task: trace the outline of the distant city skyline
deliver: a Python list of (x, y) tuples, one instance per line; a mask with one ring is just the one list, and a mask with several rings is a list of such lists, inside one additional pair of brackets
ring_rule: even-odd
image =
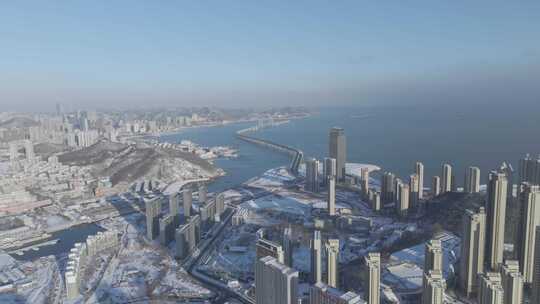
[(486, 3), (408, 3), (404, 5), (385, 3), (361, 3), (350, 1), (337, 3), (309, 2), (274, 2), (267, 4), (240, 1), (232, 3), (113, 3), (103, 2), (81, 3), (4, 3), (0, 5), (3, 47), (0, 51), (0, 105), (6, 110), (47, 110), (59, 102), (69, 107), (124, 107), (192, 105), (227, 106), (299, 105), (316, 106), (333, 104), (348, 105), (389, 102), (396, 103), (457, 102), (536, 102), (540, 95), (534, 80), (540, 76), (540, 41), (536, 38), (540, 24), (540, 3), (533, 1)]

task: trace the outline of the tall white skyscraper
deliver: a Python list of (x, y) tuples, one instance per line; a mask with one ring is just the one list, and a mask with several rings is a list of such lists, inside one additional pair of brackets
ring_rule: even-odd
[(206, 184), (203, 183), (199, 185), (198, 193), (199, 203), (203, 204), (207, 202), (207, 188)]
[(477, 213), (467, 209), (463, 218), (463, 227), (460, 264), (459, 278), (458, 282), (464, 294), (468, 297), (472, 294), (477, 291), (478, 275), (484, 272), (484, 255), (486, 231), (486, 216), (484, 208), (480, 208)]
[(425, 243), (425, 254), (424, 269), (424, 273), (428, 274), (430, 270), (437, 271), (442, 271), (443, 264), (443, 260), (442, 245), (441, 241), (437, 239), (432, 239)]
[(183, 191), (182, 189), (183, 206), (184, 212), (184, 216), (187, 218), (191, 216), (191, 212), (193, 196), (192, 191), (191, 189), (184, 189)]
[(487, 272), (487, 273), (480, 275), (479, 286), (478, 300), (478, 304), (504, 304), (504, 291), (502, 285), (502, 281), (500, 273), (494, 272)]
[(431, 186), (432, 195), (435, 197), (439, 195), (440, 195), (441, 187), (441, 180), (439, 176), (434, 176), (432, 180), (432, 188)]
[(480, 188), (480, 169), (477, 167), (469, 167), (466, 172), (464, 190), (467, 193), (478, 193)]
[(362, 285), (364, 290), (365, 298), (367, 304), (380, 304), (380, 282), (381, 274), (380, 265), (381, 267), (380, 254), (378, 253), (369, 253), (364, 259), (365, 267), (363, 283)]
[(394, 195), (395, 187), (394, 189), (395, 179), (395, 175), (392, 173), (388, 172), (384, 172), (382, 176), (381, 185), (381, 200), (383, 204), (393, 202), (395, 194)]
[(316, 230), (313, 235), (313, 239), (310, 240), (310, 246), (311, 254), (310, 258), (311, 262), (311, 276), (310, 280), (312, 284), (319, 283), (317, 282), (322, 282), (322, 239), (320, 231)]
[(417, 190), (419, 199), (423, 199), (424, 183), (424, 167), (423, 163), (419, 162), (416, 162), (415, 167), (415, 174), (417, 175), (418, 179), (418, 188)]
[(502, 280), (502, 284), (504, 292), (504, 304), (523, 304), (523, 287), (524, 283), (523, 278), (519, 270), (519, 262), (515, 260), (506, 260), (504, 266), (503, 264), (501, 272)]
[(335, 185), (336, 181), (334, 176), (328, 176), (327, 179), (328, 182), (327, 197), (328, 212), (330, 216), (334, 216), (336, 214), (335, 199), (336, 194)]
[(423, 282), (424, 287), (422, 295), (422, 304), (444, 304), (444, 292), (446, 288), (446, 283), (443, 277), (441, 270), (431, 270), (426, 273), (424, 273)]
[(409, 191), (410, 189), (409, 202), (411, 207), (418, 207), (419, 199), (419, 178), (417, 174), (413, 174), (410, 176), (409, 183)]
[(273, 257), (267, 256), (257, 260), (255, 268), (255, 288), (256, 304), (298, 304), (298, 299), (297, 293), (298, 291), (298, 271), (295, 270), (280, 263)]
[(522, 191), (520, 194), (520, 206), (521, 208), (519, 225), (520, 223), (519, 231), (517, 236), (516, 249), (518, 256), (519, 263), (524, 279), (526, 283), (531, 283), (533, 279), (534, 258), (535, 254), (536, 227), (540, 225), (540, 187), (536, 185), (531, 185), (526, 182), (522, 184)]
[(340, 250), (339, 239), (329, 239), (326, 244), (327, 264), (327, 284), (334, 288), (338, 288), (339, 280), (339, 252)]
[(442, 168), (441, 190), (441, 193), (445, 193), (453, 191), (452, 190), (452, 169), (451, 165), (447, 164), (444, 164)]
[(505, 227), (507, 191), (507, 183), (506, 176), (503, 174), (494, 171), (490, 173), (487, 194), (487, 202), (486, 206), (487, 212), (487, 262), (491, 270), (498, 271), (503, 261)]
[(344, 129), (335, 127), (330, 130), (329, 141), (329, 157), (336, 159), (336, 168), (337, 174), (336, 176), (338, 181), (344, 180), (345, 176), (346, 151), (346, 139)]
[(365, 200), (368, 196), (369, 190), (369, 169), (364, 167), (364, 168), (361, 169), (361, 188), (363, 197)]
[(319, 161), (313, 158), (306, 160), (305, 164), (306, 168), (306, 184), (305, 188), (307, 191), (314, 192), (319, 192), (319, 182), (320, 184), (319, 175)]
[(409, 185), (403, 184), (404, 183), (399, 183), (398, 185), (398, 189), (399, 197), (397, 201), (398, 202), (397, 206), (398, 210), (397, 211), (400, 216), (407, 216), (409, 208), (409, 198), (410, 196)]

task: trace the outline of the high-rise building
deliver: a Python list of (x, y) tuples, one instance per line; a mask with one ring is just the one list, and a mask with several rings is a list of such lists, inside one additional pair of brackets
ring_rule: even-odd
[(260, 304), (297, 304), (298, 302), (297, 290), (298, 280), (298, 271), (286, 266), (270, 256), (257, 259), (255, 269), (255, 293), (256, 299), (255, 303)]
[(157, 238), (159, 234), (159, 217), (161, 209), (161, 198), (157, 197), (145, 202), (146, 214), (146, 221), (147, 237), (149, 240), (153, 240)]
[[(397, 202), (396, 203), (398, 206), (400, 202), (401, 191), (401, 187), (403, 184), (402, 180), (399, 178), (395, 178), (394, 185), (394, 195), (393, 202)], [(400, 208), (398, 207), (397, 207), (398, 209)]]
[(382, 176), (381, 185), (381, 200), (383, 204), (390, 203), (394, 201), (395, 191), (394, 185), (395, 183), (395, 175), (392, 173), (388, 172), (384, 172)]
[(397, 211), (400, 216), (405, 216), (408, 214), (409, 206), (409, 199), (410, 195), (409, 186), (405, 184), (401, 183), (398, 184), (398, 189), (397, 193), (399, 193), (399, 197), (397, 201), (398, 202), (397, 207), (398, 207)]
[(368, 197), (369, 187), (369, 169), (366, 167), (365, 167), (361, 169), (361, 188), (362, 194), (364, 199)]
[(176, 229), (175, 233), (176, 247), (176, 257), (182, 259), (186, 258), (195, 248), (199, 244), (201, 236), (201, 220), (199, 215), (193, 215), (188, 222)]
[(506, 260), (504, 266), (503, 264), (501, 272), (502, 280), (502, 284), (504, 292), (504, 304), (519, 304), (523, 303), (523, 291), (524, 281), (522, 276), (519, 270), (519, 262), (516, 260)]
[(188, 188), (189, 189), (186, 189), (182, 190), (182, 196), (183, 202), (184, 216), (185, 218), (189, 218), (191, 215), (192, 202), (193, 198), (192, 190)]
[(336, 159), (336, 168), (337, 174), (336, 176), (338, 181), (343, 181), (345, 178), (346, 149), (346, 139), (344, 129), (335, 127), (331, 129), (329, 137), (329, 157)]
[(316, 230), (313, 235), (313, 237), (310, 241), (310, 248), (311, 252), (310, 256), (311, 268), (311, 273), (310, 280), (312, 284), (314, 284), (322, 281), (322, 240), (320, 231)]
[(324, 177), (326, 177), (323, 182), (326, 187), (328, 180), (328, 176), (332, 176), (335, 178), (337, 175), (337, 168), (336, 159), (334, 158), (326, 157), (325, 159), (324, 157), (323, 169), (323, 173)]
[(431, 270), (424, 274), (423, 281), (422, 304), (444, 304), (444, 292), (446, 288), (446, 283), (441, 270)]
[(437, 271), (442, 271), (443, 267), (443, 261), (442, 244), (440, 240), (436, 239), (432, 239), (425, 243), (425, 254), (424, 269), (424, 273), (428, 274), (430, 270)]
[(25, 151), (25, 155), (27, 160), (31, 160), (35, 158), (35, 156), (33, 144), (30, 140), (25, 140), (24, 145)]
[(309, 302), (311, 304), (365, 304), (365, 301), (357, 294), (353, 292), (343, 292), (337, 289), (327, 285), (321, 282), (315, 284), (310, 287), (310, 291)]
[(305, 160), (306, 172), (306, 184), (305, 188), (307, 191), (314, 192), (319, 192), (319, 186), (320, 182), (319, 177), (319, 161), (313, 158), (312, 158)]
[(487, 262), (491, 270), (498, 271), (503, 261), (504, 246), (505, 224), (506, 214), (507, 184), (506, 175), (494, 171), (490, 173), (487, 191), (487, 202), (486, 206), (487, 216), (487, 232), (486, 236), (487, 246)]
[(501, 165), (499, 169), (499, 171), (505, 174), (508, 182), (508, 186), (507, 195), (508, 196), (507, 203), (509, 203), (513, 201), (514, 194), (514, 170), (511, 164), (505, 161)]
[(520, 207), (521, 207), (519, 224), (520, 224), (516, 246), (519, 262), (525, 283), (531, 283), (533, 278), (534, 259), (535, 253), (536, 228), (540, 223), (540, 187), (537, 185), (531, 185), (525, 182), (521, 185), (523, 190), (520, 194)]
[(480, 169), (477, 167), (469, 167), (466, 172), (465, 179), (464, 191), (467, 193), (478, 193), (480, 190)]
[(478, 304), (504, 304), (504, 291), (502, 285), (502, 281), (500, 273), (494, 272), (487, 272), (487, 273), (480, 275), (479, 283)]
[(364, 263), (365, 267), (364, 276), (362, 286), (363, 286), (366, 302), (369, 304), (380, 304), (380, 284), (381, 272), (380, 265), (381, 267), (380, 254), (378, 253), (369, 253), (364, 259)]
[(442, 194), (453, 191), (452, 190), (452, 166), (449, 164), (444, 164), (442, 168), (441, 191)]
[(412, 207), (417, 207), (419, 202), (419, 178), (417, 174), (413, 174), (410, 176), (409, 183), (409, 191), (410, 189), (409, 202), (411, 206)]
[(423, 199), (424, 183), (424, 167), (423, 163), (419, 162), (416, 162), (415, 167), (415, 173), (418, 177), (418, 188), (417, 190), (419, 199)]
[(335, 199), (336, 195), (335, 184), (335, 177), (331, 176), (328, 176), (327, 179), (328, 182), (327, 199), (328, 212), (330, 216), (334, 216), (336, 213)]
[(339, 239), (329, 239), (326, 244), (327, 264), (327, 284), (334, 288), (338, 288), (339, 280), (339, 256), (340, 248)]
[(160, 244), (166, 246), (174, 239), (175, 229), (174, 217), (170, 213), (159, 220), (159, 236)]
[(276, 243), (269, 240), (263, 238), (259, 238), (256, 243), (256, 255), (257, 259), (268, 256), (274, 257), (276, 259), (281, 263), (285, 263), (285, 254), (282, 246)]
[(15, 161), (18, 157), (18, 151), (17, 144), (15, 142), (11, 142), (9, 143), (10, 161)]
[(463, 227), (460, 264), (459, 279), (458, 281), (463, 292), (468, 297), (477, 291), (478, 275), (484, 272), (484, 255), (486, 231), (486, 216), (484, 208), (480, 208), (477, 213), (467, 209), (463, 218)]
[(284, 264), (289, 267), (293, 267), (293, 255), (294, 247), (293, 232), (291, 227), (288, 227), (284, 229), (283, 236), (282, 245), (284, 253)]
[(174, 193), (169, 196), (169, 214), (174, 217), (173, 218), (173, 224), (175, 228), (180, 224), (179, 205), (179, 197), (178, 193)]
[(540, 184), (540, 156), (536, 159), (532, 158), (528, 153), (524, 158), (520, 160), (519, 167), (519, 173), (520, 183), (526, 182), (531, 184), (536, 185)]
[(441, 180), (439, 176), (434, 176), (432, 180), (432, 186), (431, 188), (433, 197), (440, 195), (441, 187)]
[(531, 288), (532, 293), (531, 298), (530, 304), (540, 304), (540, 226), (536, 226), (535, 241), (534, 261), (533, 266), (533, 278)]
[[(381, 196), (379, 192), (375, 191), (373, 191), (372, 194), (371, 203), (370, 201), (371, 205), (373, 211), (380, 211), (381, 207)], [(371, 193), (371, 190), (370, 191)]]
[(217, 195), (215, 199), (216, 209), (216, 213), (215, 215), (217, 220), (221, 221), (221, 219), (222, 215), (225, 210), (225, 195), (222, 193), (221, 193)]
[(203, 204), (207, 202), (207, 188), (206, 184), (202, 183), (199, 185), (198, 192), (198, 200), (200, 204)]

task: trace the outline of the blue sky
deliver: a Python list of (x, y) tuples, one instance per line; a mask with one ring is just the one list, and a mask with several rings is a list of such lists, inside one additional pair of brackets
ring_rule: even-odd
[(383, 101), (434, 99), (441, 94), (466, 88), (474, 99), (482, 98), (484, 91), (500, 97), (501, 83), (509, 86), (508, 91), (523, 90), (525, 99), (538, 97), (536, 86), (531, 79), (540, 75), (540, 1), (407, 1), (407, 6), (400, 1), (156, 1), (5, 1), (0, 4), (0, 104), (7, 109), (26, 107), (46, 109), (57, 102), (78, 106), (177, 105), (203, 104), (221, 106), (362, 104)]

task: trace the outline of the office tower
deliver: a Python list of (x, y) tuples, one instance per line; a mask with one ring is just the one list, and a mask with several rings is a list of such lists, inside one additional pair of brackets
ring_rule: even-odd
[(34, 148), (32, 142), (29, 140), (25, 140), (24, 144), (25, 150), (25, 155), (27, 160), (31, 160), (35, 158)]
[(466, 172), (464, 190), (467, 193), (477, 193), (481, 190), (479, 190), (480, 186), (480, 169), (477, 167), (469, 167)]
[(344, 292), (327, 285), (321, 282), (315, 284), (310, 287), (309, 303), (312, 304), (364, 304), (365, 302), (359, 295), (353, 292)]
[(255, 295), (256, 299), (255, 303), (260, 304), (297, 304), (298, 302), (297, 292), (298, 278), (298, 271), (284, 265), (274, 258), (274, 257), (268, 256), (258, 259), (257, 258), (255, 269)]
[(434, 176), (432, 180), (432, 193), (433, 197), (440, 195), (441, 187), (441, 180), (439, 176)]
[(401, 187), (403, 184), (402, 180), (399, 178), (395, 178), (394, 187), (394, 196), (393, 201), (396, 202), (397, 205), (399, 205), (400, 201), (401, 191)]
[(285, 254), (282, 246), (274, 242), (267, 240), (263, 238), (259, 238), (256, 243), (256, 255), (257, 259), (268, 256), (274, 257), (276, 259), (281, 263), (285, 263)]
[(417, 175), (418, 179), (418, 188), (417, 190), (419, 199), (423, 199), (424, 183), (424, 167), (423, 163), (419, 162), (416, 162), (415, 167), (415, 174)]
[(196, 247), (200, 243), (201, 235), (201, 221), (199, 215), (193, 215), (188, 222), (176, 229), (175, 233), (176, 247), (176, 257), (182, 259), (186, 258)]
[(399, 183), (398, 185), (398, 189), (397, 193), (399, 193), (399, 195), (397, 207), (398, 207), (397, 211), (400, 216), (405, 216), (408, 214), (409, 206), (409, 197), (410, 195), (409, 186), (405, 184)]
[(444, 164), (442, 168), (441, 189), (441, 193), (451, 192), (452, 190), (452, 169), (451, 165), (447, 164)]
[(410, 176), (409, 185), (409, 192), (410, 190), (409, 198), (409, 202), (411, 207), (417, 207), (419, 202), (419, 191), (418, 193), (419, 187), (419, 178), (417, 174), (414, 174)]
[(384, 172), (381, 182), (381, 200), (383, 204), (389, 203), (393, 202), (394, 198), (394, 191), (395, 175), (392, 173), (388, 172)]
[(371, 204), (372, 210), (376, 211), (380, 211), (381, 207), (381, 196), (379, 192), (373, 191), (373, 196), (371, 202)]
[(335, 177), (331, 176), (327, 176), (328, 183), (327, 198), (328, 212), (330, 216), (334, 216), (336, 214), (335, 201), (335, 195), (336, 197), (335, 188)]
[(502, 285), (502, 281), (500, 273), (494, 272), (487, 272), (487, 273), (480, 275), (479, 283), (478, 304), (504, 304), (504, 291)]
[(145, 202), (146, 212), (146, 219), (147, 237), (149, 240), (153, 240), (158, 237), (159, 231), (159, 217), (161, 209), (161, 199), (157, 197), (152, 199)]
[(179, 195), (178, 193), (174, 193), (169, 196), (169, 214), (174, 217), (173, 218), (173, 223), (175, 228), (180, 224), (179, 205)]
[(536, 229), (535, 238), (535, 244), (533, 272), (533, 278), (531, 288), (532, 293), (531, 298), (530, 304), (540, 304), (540, 226), (536, 226), (535, 231)]
[(486, 206), (487, 216), (487, 232), (486, 236), (487, 246), (487, 262), (491, 270), (498, 271), (503, 261), (506, 207), (506, 201), (507, 197), (506, 193), (507, 189), (507, 182), (506, 177), (504, 174), (493, 171), (489, 177), (487, 192), (487, 202)]
[(440, 240), (432, 239), (425, 243), (425, 254), (424, 269), (424, 273), (428, 274), (430, 270), (437, 271), (443, 271), (443, 259), (442, 244)]
[(306, 168), (306, 183), (305, 188), (307, 191), (314, 192), (319, 192), (319, 161), (313, 158), (309, 158), (311, 159), (306, 160), (305, 164)]
[(311, 252), (310, 256), (311, 268), (311, 272), (310, 283), (314, 284), (322, 281), (322, 247), (321, 232), (317, 230), (314, 232), (313, 239), (310, 240), (310, 248)]
[(331, 129), (329, 139), (329, 157), (336, 159), (336, 168), (337, 174), (336, 176), (338, 181), (343, 181), (345, 178), (346, 149), (346, 139), (344, 129), (335, 127)]
[(283, 236), (282, 245), (284, 253), (284, 264), (289, 267), (293, 267), (293, 260), (294, 242), (292, 232), (293, 232), (291, 227), (289, 227), (284, 229)]
[(361, 186), (362, 194), (364, 199), (368, 197), (369, 187), (369, 169), (365, 167), (361, 169)]
[(338, 288), (339, 280), (339, 256), (340, 248), (339, 239), (329, 239), (326, 244), (327, 262), (327, 284), (334, 288)]
[(169, 244), (172, 240), (174, 237), (175, 229), (176, 227), (174, 221), (174, 216), (170, 214), (169, 214), (160, 219), (159, 220), (159, 236), (160, 244), (165, 246)]
[(531, 158), (529, 154), (527, 154), (524, 159), (521, 159), (519, 165), (519, 173), (520, 183), (527, 182), (531, 184), (536, 185), (540, 184), (540, 155), (537, 159)]
[(536, 228), (540, 223), (540, 187), (537, 185), (531, 185), (525, 182), (521, 185), (523, 190), (520, 194), (520, 208), (521, 206), (518, 236), (516, 242), (516, 249), (521, 270), (525, 283), (531, 283), (533, 278), (533, 267), (535, 252)]
[(512, 201), (513, 196), (514, 180), (514, 170), (511, 164), (505, 161), (501, 165), (499, 169), (499, 171), (505, 174), (508, 182), (508, 186), (507, 195), (508, 196), (507, 203), (513, 202)]
[(431, 270), (424, 274), (423, 281), (422, 304), (443, 304), (444, 294), (446, 288), (446, 284), (441, 270)]
[(324, 157), (323, 169), (323, 173), (326, 178), (323, 182), (325, 186), (327, 185), (328, 181), (328, 176), (332, 176), (335, 178), (337, 175), (336, 163), (336, 159), (327, 157), (325, 159)]
[(199, 203), (203, 204), (207, 202), (207, 188), (205, 184), (200, 184), (198, 190), (198, 199)]
[(460, 260), (459, 283), (462, 291), (468, 297), (477, 290), (478, 275), (484, 272), (484, 255), (486, 231), (486, 216), (484, 208), (480, 208), (477, 214), (470, 210), (466, 210), (463, 219), (463, 228)]
[(504, 265), (502, 267), (501, 273), (502, 281), (502, 285), (504, 292), (504, 304), (519, 304), (523, 303), (523, 287), (524, 281), (522, 276), (519, 270), (519, 262), (516, 260), (506, 260)]
[(216, 209), (216, 219), (220, 221), (221, 221), (221, 217), (225, 209), (225, 195), (222, 193), (221, 193), (217, 195), (215, 199)]
[(192, 190), (190, 189), (186, 189), (182, 190), (182, 196), (183, 202), (184, 216), (186, 219), (190, 217), (191, 215), (192, 202), (193, 198)]
[(364, 290), (365, 297), (367, 304), (380, 304), (380, 280), (381, 276), (380, 263), (380, 253), (370, 253), (364, 258), (365, 268), (363, 282), (362, 286)]

